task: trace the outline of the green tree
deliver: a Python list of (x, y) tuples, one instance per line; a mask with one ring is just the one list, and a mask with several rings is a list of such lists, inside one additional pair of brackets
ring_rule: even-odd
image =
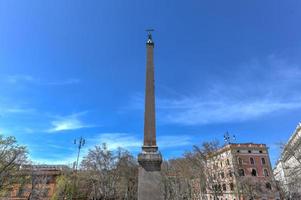
[(72, 177), (68, 175), (61, 175), (61, 176), (57, 178), (57, 184), (55, 192), (51, 199), (52, 200), (70, 200), (72, 197), (73, 188), (73, 184)]

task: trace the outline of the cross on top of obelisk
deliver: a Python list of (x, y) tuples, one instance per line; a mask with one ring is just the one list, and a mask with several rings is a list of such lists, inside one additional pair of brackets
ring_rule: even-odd
[(154, 44), (152, 38), (152, 31), (153, 33), (154, 29), (146, 29), (146, 31), (148, 35), (147, 45), (148, 44)]

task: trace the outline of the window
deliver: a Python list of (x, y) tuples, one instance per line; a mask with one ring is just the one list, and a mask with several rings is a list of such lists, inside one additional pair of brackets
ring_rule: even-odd
[(213, 190), (216, 191), (218, 190), (218, 186), (217, 185), (213, 185)]
[(232, 183), (230, 183), (230, 190), (233, 191), (234, 189), (234, 184)]
[(223, 167), (222, 161), (221, 163), (220, 161), (220, 166)]
[(54, 182), (54, 178), (51, 176), (47, 176), (46, 180), (46, 184), (50, 184), (50, 183)]
[(243, 169), (239, 169), (239, 176), (245, 176), (244, 170)]
[(224, 184), (222, 185), (223, 191), (226, 191), (226, 184)]
[(261, 158), (261, 161), (264, 166), (266, 163), (265, 158)]
[(227, 161), (227, 165), (230, 165), (230, 162), (228, 158)]
[(257, 176), (257, 171), (254, 169), (252, 169), (251, 175), (253, 176)]
[(232, 172), (233, 171), (229, 170), (229, 177), (230, 177), (234, 176), (232, 174)]
[(261, 151), (260, 149), (259, 153), (263, 153), (262, 149)]
[(241, 166), (242, 164), (242, 160), (239, 156), (238, 161), (238, 162)]
[(237, 150), (237, 153), (240, 153), (240, 150)]
[(222, 179), (225, 177), (224, 174), (224, 172), (220, 172), (222, 173), (220, 174)]
[(266, 188), (270, 190), (272, 189), (271, 185), (268, 181), (266, 184)]
[(267, 169), (264, 169), (263, 173), (264, 171), (264, 176), (268, 177), (269, 175), (269, 173)]
[(253, 158), (251, 156), (250, 160), (250, 164), (254, 165), (255, 163)]
[(248, 153), (251, 153), (253, 151), (249, 150), (248, 149)]

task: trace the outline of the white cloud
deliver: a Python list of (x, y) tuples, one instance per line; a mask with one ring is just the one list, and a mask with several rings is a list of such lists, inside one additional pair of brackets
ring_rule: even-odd
[(29, 75), (20, 74), (16, 75), (18, 74), (14, 75), (9, 75), (4, 78), (4, 82), (5, 81), (8, 83), (15, 84), (21, 82), (35, 82), (36, 80), (35, 78)]
[[(209, 78), (205, 77), (200, 80), (200, 85), (207, 85), (196, 92), (190, 91), (190, 95), (185, 91), (186, 95), (182, 94), (178, 91), (166, 93), (165, 91), (159, 91), (160, 96), (156, 98), (157, 108), (158, 123), (169, 123), (187, 125), (198, 125), (220, 123), (237, 122), (255, 119), (278, 112), (295, 110), (301, 108), (301, 95), (300, 91), (301, 83), (301, 65), (290, 63), (283, 59), (279, 59), (274, 54), (262, 60), (254, 60), (226, 71), (224, 70), (220, 73), (211, 75), (208, 70)], [(144, 106), (144, 102), (143, 95), (134, 95), (127, 109), (137, 109), (142, 110)]]
[(187, 125), (206, 124), (217, 123), (232, 122), (243, 121), (257, 118), (264, 115), (270, 114), (277, 111), (281, 111), (290, 110), (294, 109), (301, 108), (301, 101), (291, 102), (281, 102), (276, 100), (248, 101), (239, 100), (233, 101), (222, 100), (210, 101), (204, 101), (198, 98), (193, 98), (194, 99), (168, 100), (165, 101), (168, 102), (169, 108), (163, 109), (160, 113), (162, 121), (166, 123), (177, 123)]
[(52, 127), (46, 132), (58, 132), (63, 131), (74, 130), (79, 129), (92, 127), (92, 125), (87, 124), (83, 122), (80, 118), (80, 116), (84, 113), (76, 113), (78, 114), (74, 114), (67, 116), (61, 117), (55, 117), (58, 119), (51, 121)]
[(69, 78), (62, 80), (49, 80), (36, 77), (30, 75), (22, 74), (17, 74), (13, 75), (8, 75), (3, 77), (2, 80), (4, 82), (10, 84), (22, 84), (27, 83), (39, 85), (48, 85), (53, 86), (66, 85), (77, 84), (81, 81), (79, 79), (75, 78)]
[(69, 157), (71, 156), (65, 157), (61, 156), (50, 158), (34, 158), (36, 157), (29, 156), (29, 158), (33, 163), (34, 164), (40, 164), (57, 165), (66, 165), (70, 167), (71, 169), (73, 166), (74, 161), (75, 163), (76, 158), (75, 154), (74, 157)]
[(71, 78), (69, 79), (57, 81), (50, 81), (45, 84), (48, 85), (55, 85), (53, 86), (58, 85), (65, 85), (76, 84), (80, 82), (80, 81), (79, 79)]
[(34, 113), (35, 111), (35, 109), (30, 108), (14, 107), (4, 107), (0, 108), (0, 113), (5, 114), (27, 114)]
[(163, 136), (159, 136), (157, 139), (159, 148), (163, 149), (168, 148), (176, 147), (187, 146), (189, 145), (190, 146), (193, 144), (192, 139), (192, 137), (187, 135), (182, 134), (180, 135), (176, 135), (178, 136), (173, 135)]
[[(101, 133), (95, 138), (88, 140), (88, 143), (92, 142), (94, 144), (89, 146), (98, 145), (99, 145), (103, 143), (106, 143), (109, 149), (115, 150), (119, 147), (134, 151), (139, 151), (143, 144), (143, 133), (141, 133), (141, 137), (137, 137), (136, 134), (130, 133)], [(157, 140), (159, 148), (162, 149), (191, 145), (192, 144), (191, 137), (186, 135), (182, 135), (178, 136), (174, 135), (167, 135), (163, 136), (158, 136)]]
[(137, 148), (142, 146), (142, 139), (140, 139), (134, 136), (134, 134), (128, 133), (101, 133), (95, 138), (93, 140), (95, 144), (95, 145), (99, 145), (103, 143), (106, 143), (109, 149), (116, 149), (119, 147), (125, 148), (128, 149), (137, 149)]

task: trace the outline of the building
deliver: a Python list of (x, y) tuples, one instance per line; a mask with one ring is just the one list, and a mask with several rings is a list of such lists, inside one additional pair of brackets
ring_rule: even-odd
[(218, 150), (208, 155), (206, 163), (207, 167), (206, 178), (206, 188), (202, 195), (201, 195), (203, 199), (214, 200), (247, 200), (251, 199), (266, 200), (276, 200), (280, 199), (278, 190), (276, 186), (272, 170), (267, 147), (263, 144), (244, 143), (242, 144), (229, 144)]
[(299, 123), (292, 135), (285, 146), (279, 160), (278, 160), (274, 169), (274, 174), (275, 178), (279, 184), (280, 188), (282, 189), (283, 195), (286, 199), (301, 199), (301, 123)]
[(55, 191), (56, 185), (56, 181), (57, 177), (61, 175), (65, 171), (69, 169), (67, 166), (63, 165), (26, 165), (22, 167), (17, 175), (19, 179), (18, 183), (13, 185), (10, 191), (9, 197), (5, 199), (14, 200), (27, 200), (30, 196), (34, 199), (45, 200), (50, 200)]

